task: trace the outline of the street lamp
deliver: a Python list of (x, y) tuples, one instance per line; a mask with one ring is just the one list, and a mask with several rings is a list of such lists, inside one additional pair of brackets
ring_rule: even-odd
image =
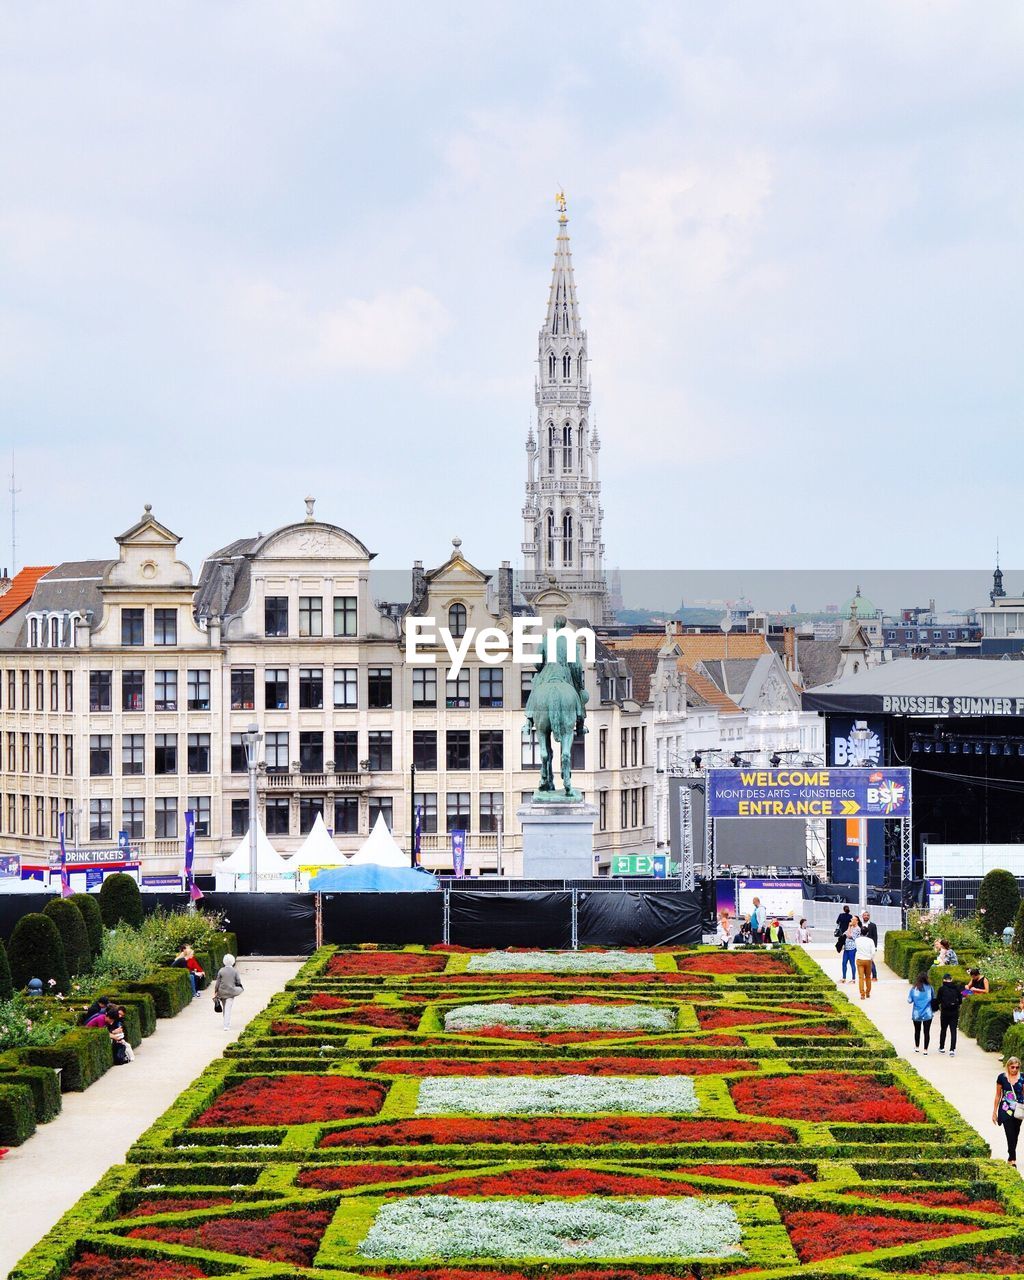
[(502, 875), (503, 853), (503, 814), (504, 804), (503, 795), (499, 793), (495, 798), (496, 836), (496, 854), (497, 874), (500, 879)]
[(258, 752), (262, 737), (257, 723), (249, 726), (247, 731), (241, 735), (245, 748), (249, 782), (249, 892), (256, 892), (258, 888), (258, 874), (257, 867), (258, 855), (257, 832), (257, 780)]

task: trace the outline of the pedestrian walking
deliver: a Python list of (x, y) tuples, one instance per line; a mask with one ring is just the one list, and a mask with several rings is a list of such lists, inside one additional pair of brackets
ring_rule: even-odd
[[(860, 933), (859, 922), (856, 916), (853, 916), (844, 936), (844, 944), (842, 954), (842, 979), (843, 985), (848, 981), (852, 984), (856, 979), (856, 946)], [(849, 971), (849, 978), (846, 977)]]
[(843, 903), (842, 908), (836, 920), (836, 926), (834, 935), (836, 939), (836, 951), (840, 953), (843, 951), (845, 943), (845, 937), (853, 916), (847, 903)]
[(997, 1078), (992, 1121), (1003, 1128), (1008, 1150), (1007, 1160), (1011, 1166), (1016, 1167), (1016, 1153), (1017, 1143), (1024, 1115), (1024, 1082), (1021, 1078), (1021, 1064), (1019, 1058), (1011, 1057), (1006, 1061), (1005, 1069)]
[(919, 1052), (922, 1038), (924, 1042), (923, 1055), (928, 1056), (933, 1011), (932, 1004), (936, 994), (927, 979), (927, 975), (922, 972), (911, 987), (907, 998), (912, 1007), (912, 1019), (914, 1030), (914, 1053)]
[(963, 999), (962, 992), (958, 984), (954, 982), (951, 973), (945, 973), (936, 994), (936, 999), (940, 1016), (940, 1032), (938, 1053), (944, 1053), (947, 1031), (949, 1035), (949, 1058), (955, 1056), (957, 1040), (959, 1014)]
[(754, 943), (762, 943), (767, 921), (767, 913), (765, 908), (761, 905), (760, 898), (755, 896), (752, 900), (752, 909), (750, 917), (750, 925)]
[(235, 963), (235, 957), (230, 954), (224, 954), (223, 964), (216, 976), (214, 988), (214, 1010), (223, 1013), (223, 1029), (229, 1030), (234, 999), (244, 991)]
[(862, 929), (855, 942), (855, 959), (860, 998), (865, 999), (870, 998), (871, 993), (876, 946), (869, 933)]
[[(866, 909), (861, 913), (861, 931), (870, 937), (874, 945), (876, 955), (879, 947), (879, 941), (877, 925), (870, 917), (870, 911)], [(874, 958), (872, 960), (871, 972), (872, 980), (877, 981), (878, 975), (876, 962)]]

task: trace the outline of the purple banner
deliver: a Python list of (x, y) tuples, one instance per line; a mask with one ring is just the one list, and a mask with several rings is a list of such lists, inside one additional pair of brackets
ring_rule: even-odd
[(465, 830), (452, 830), (451, 835), (451, 842), (454, 877), (459, 878), (465, 877), (465, 842), (466, 834)]

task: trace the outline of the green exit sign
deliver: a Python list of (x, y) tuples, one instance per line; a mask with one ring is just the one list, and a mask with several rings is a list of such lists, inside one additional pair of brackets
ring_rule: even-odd
[(611, 857), (611, 876), (639, 876), (653, 878), (665, 878), (669, 873), (669, 859), (663, 855), (619, 854)]

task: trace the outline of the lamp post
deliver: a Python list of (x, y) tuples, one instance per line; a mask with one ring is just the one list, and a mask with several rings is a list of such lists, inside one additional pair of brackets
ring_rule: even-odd
[(504, 802), (503, 795), (499, 793), (495, 798), (496, 836), (496, 858), (497, 874), (500, 879), (503, 873), (503, 820)]
[(255, 893), (258, 889), (258, 873), (257, 869), (258, 855), (257, 830), (257, 777), (258, 751), (262, 738), (258, 724), (253, 723), (242, 736), (245, 747), (249, 781), (249, 891)]

